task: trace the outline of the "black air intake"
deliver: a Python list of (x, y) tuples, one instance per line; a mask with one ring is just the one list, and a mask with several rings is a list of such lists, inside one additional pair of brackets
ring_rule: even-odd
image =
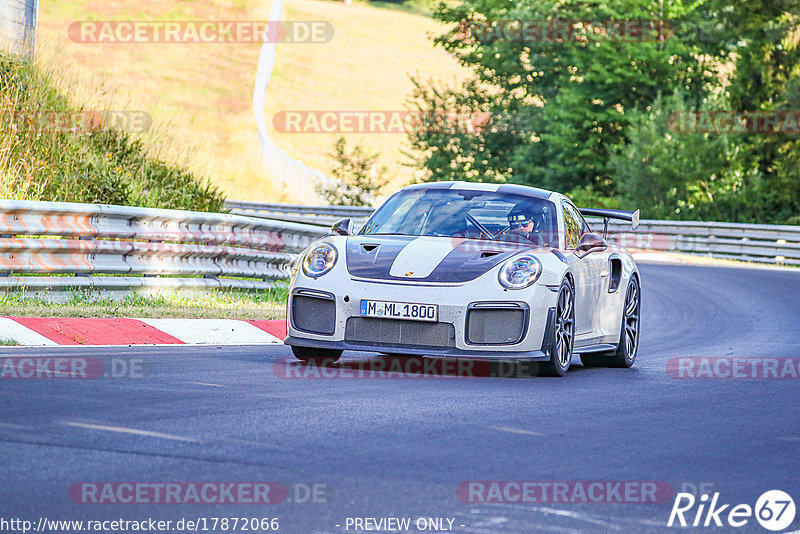
[(291, 318), (293, 327), (298, 330), (310, 333), (325, 335), (331, 335), (335, 332), (336, 312), (335, 296), (324, 292), (305, 290), (298, 290), (292, 295), (291, 306)]
[(379, 319), (356, 317), (351, 317), (347, 321), (344, 341), (377, 345), (387, 345), (417, 347), (446, 348), (455, 346), (455, 330), (453, 325), (449, 323), (388, 319)]
[(491, 307), (492, 304), (478, 304), (469, 307), (467, 314), (466, 342), (470, 344), (483, 345), (505, 345), (519, 343), (525, 334), (528, 310), (518, 305), (508, 305), (501, 307)]

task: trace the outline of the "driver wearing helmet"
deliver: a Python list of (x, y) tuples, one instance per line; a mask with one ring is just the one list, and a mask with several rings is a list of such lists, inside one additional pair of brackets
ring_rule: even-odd
[(539, 246), (547, 246), (547, 242), (544, 239), (543, 234), (547, 227), (548, 215), (548, 208), (545, 206), (537, 206), (526, 203), (527, 204), (517, 204), (508, 214), (509, 229), (502, 234), (501, 238), (508, 241), (512, 241), (522, 243), (532, 243)]

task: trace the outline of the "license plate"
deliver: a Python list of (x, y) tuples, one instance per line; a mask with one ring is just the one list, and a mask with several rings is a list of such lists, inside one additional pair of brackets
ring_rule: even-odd
[(364, 317), (399, 319), (435, 322), (438, 320), (438, 305), (401, 302), (392, 302), (372, 300), (361, 300), (360, 305), (360, 315)]

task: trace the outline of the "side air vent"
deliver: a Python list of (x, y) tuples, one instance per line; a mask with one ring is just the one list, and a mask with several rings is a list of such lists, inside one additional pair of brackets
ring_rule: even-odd
[(616, 257), (612, 257), (609, 261), (610, 278), (609, 283), (609, 293), (615, 292), (619, 287), (621, 281), (622, 273), (622, 262), (620, 258)]
[(522, 304), (510, 303), (473, 303), (468, 307), (466, 321), (466, 342), (475, 345), (506, 345), (519, 343), (525, 335), (527, 329), (529, 309)]
[(291, 315), (292, 325), (298, 330), (310, 333), (324, 335), (332, 335), (335, 331), (336, 310), (334, 295), (325, 292), (299, 289), (291, 296)]

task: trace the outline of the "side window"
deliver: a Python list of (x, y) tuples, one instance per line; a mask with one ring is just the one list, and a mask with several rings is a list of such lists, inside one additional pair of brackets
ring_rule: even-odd
[(574, 249), (578, 244), (583, 233), (586, 224), (575, 208), (570, 204), (566, 202), (562, 202), (564, 219), (566, 240), (568, 249)]

